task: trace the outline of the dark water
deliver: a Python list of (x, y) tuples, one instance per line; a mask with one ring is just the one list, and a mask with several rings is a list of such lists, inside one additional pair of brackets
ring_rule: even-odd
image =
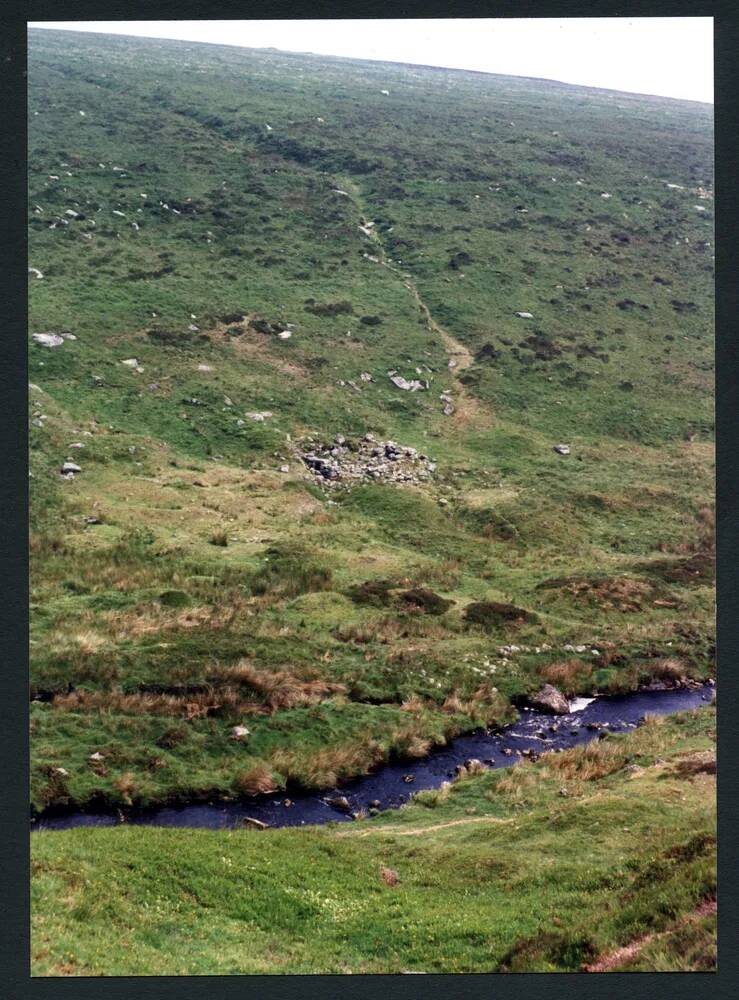
[[(297, 826), (351, 820), (351, 816), (325, 801), (342, 796), (346, 797), (352, 811), (365, 809), (378, 800), (380, 810), (395, 808), (408, 801), (415, 791), (437, 787), (454, 776), (454, 768), (475, 757), (492, 768), (509, 766), (521, 757), (516, 751), (529, 750), (539, 754), (588, 742), (598, 737), (598, 732), (625, 732), (636, 727), (646, 714), (666, 714), (707, 705), (711, 699), (713, 687), (705, 685), (696, 688), (661, 691), (646, 691), (618, 697), (600, 697), (565, 716), (553, 716), (524, 709), (518, 722), (497, 731), (480, 731), (460, 737), (421, 760), (387, 764), (373, 774), (346, 783), (339, 789), (321, 793), (289, 795), (290, 805), (285, 805), (286, 793), (267, 796), (247, 802), (202, 804), (157, 808), (126, 819), (127, 823), (135, 825), (221, 829), (241, 826), (245, 817), (251, 817), (274, 827)], [(122, 822), (116, 815), (73, 813), (68, 815), (44, 818), (33, 824), (34, 829), (66, 829), (79, 826), (111, 826)], [(590, 723), (607, 724), (604, 729), (587, 728)], [(504, 754), (505, 749), (514, 751), (513, 755)], [(404, 779), (413, 775), (412, 783)]]

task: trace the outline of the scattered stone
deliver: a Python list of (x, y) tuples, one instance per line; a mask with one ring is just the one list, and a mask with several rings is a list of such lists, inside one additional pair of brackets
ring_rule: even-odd
[(281, 466), (280, 467), (280, 472), (283, 473), (289, 473), (290, 470), (288, 465), (283, 465)]
[(249, 412), (245, 414), (247, 418), (255, 422), (262, 422), (266, 419), (272, 416), (272, 411), (260, 411), (258, 412)]
[(521, 311), (519, 311), (514, 314), (519, 318), (533, 318), (533, 314), (529, 312)]
[(44, 275), (40, 270), (34, 267), (28, 267), (28, 274), (34, 274), (37, 279), (43, 279)]
[(82, 471), (81, 467), (71, 461), (67, 461), (62, 465), (61, 470), (62, 475), (74, 475), (79, 473)]
[(566, 697), (556, 688), (549, 684), (544, 684), (537, 692), (528, 699), (531, 707), (540, 711), (558, 715), (568, 714), (570, 709), (569, 703)]
[(570, 446), (565, 444), (558, 444), (553, 447), (553, 449), (556, 453), (565, 456), (570, 454), (571, 452)]
[(98, 751), (96, 751), (89, 756), (88, 760), (95, 762), (99, 762), (104, 760), (104, 755)]
[(284, 341), (291, 338), (292, 334), (291, 331), (285, 330), (278, 333), (278, 338)]
[(421, 382), (418, 379), (408, 380), (401, 376), (394, 374), (396, 375), (390, 375), (391, 382), (398, 388), (409, 391), (429, 390), (429, 385), (428, 381)]
[(233, 727), (231, 731), (230, 738), (236, 741), (243, 741), (249, 737), (251, 731), (246, 726), (238, 725)]
[(211, 365), (205, 364), (200, 364), (197, 366), (197, 370), (201, 372), (209, 372), (213, 370)]
[(38, 334), (34, 334), (32, 338), (34, 342), (42, 346), (49, 347), (58, 347), (64, 343), (64, 339), (61, 335), (54, 333), (40, 333)]

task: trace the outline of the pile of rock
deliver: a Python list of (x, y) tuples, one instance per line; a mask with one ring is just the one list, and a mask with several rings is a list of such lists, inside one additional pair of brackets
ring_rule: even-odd
[(311, 440), (303, 443), (296, 453), (313, 475), (329, 485), (340, 485), (359, 480), (417, 483), (428, 481), (436, 470), (436, 464), (424, 454), (419, 454), (415, 448), (403, 446), (393, 441), (378, 441), (371, 433), (358, 440), (348, 440), (342, 435), (337, 435), (332, 443), (324, 444)]

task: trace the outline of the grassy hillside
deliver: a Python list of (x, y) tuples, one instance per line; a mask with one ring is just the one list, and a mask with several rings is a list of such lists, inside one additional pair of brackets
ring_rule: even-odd
[(627, 737), (615, 737), (504, 771), (467, 774), (438, 791), (419, 793), (408, 807), (357, 824), (257, 832), (123, 828), (39, 833), (33, 836), (34, 974), (48, 976), (541, 971), (711, 971), (715, 964), (715, 712), (709, 708), (649, 722)]
[[(651, 680), (704, 676), (712, 670), (712, 120), (710, 107), (495, 76), (173, 42), (31, 30), (29, 61), (29, 333), (66, 335), (55, 348), (31, 341), (33, 803), (36, 809), (68, 803), (126, 805), (213, 794), (241, 794), (291, 781), (324, 786), (395, 753), (416, 753), (466, 727), (506, 719), (516, 698), (548, 679), (573, 693), (626, 690)], [(310, 470), (300, 456), (340, 434), (356, 449), (367, 433), (422, 453), (431, 472), (396, 483), (387, 474), (333, 482)], [(237, 723), (249, 723), (248, 744), (228, 738)], [(83, 470), (67, 480), (58, 471), (68, 459)]]

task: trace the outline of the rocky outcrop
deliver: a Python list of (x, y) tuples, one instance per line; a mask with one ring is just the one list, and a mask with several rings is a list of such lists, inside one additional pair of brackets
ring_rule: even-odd
[(377, 441), (371, 433), (358, 440), (350, 441), (340, 434), (329, 445), (308, 440), (298, 449), (297, 456), (315, 477), (332, 486), (360, 480), (415, 483), (428, 481), (436, 469), (436, 464), (412, 447), (405, 447), (393, 441)]

